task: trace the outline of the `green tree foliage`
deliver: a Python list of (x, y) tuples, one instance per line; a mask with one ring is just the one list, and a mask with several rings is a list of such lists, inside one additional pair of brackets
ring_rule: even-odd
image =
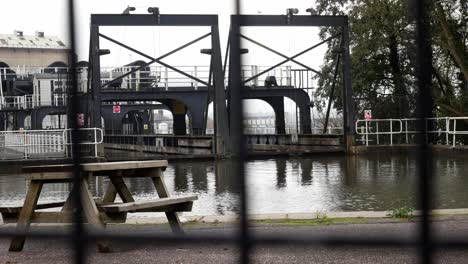
[[(393, 118), (410, 116), (414, 113), (416, 92), (415, 69), (415, 38), (412, 8), (408, 6), (411, 1), (393, 0), (316, 0), (316, 10), (323, 15), (348, 15), (350, 24), (351, 56), (353, 87), (353, 95), (355, 99), (357, 114), (362, 115), (363, 109), (372, 109), (375, 117), (384, 118)], [(468, 28), (467, 1), (463, 0), (437, 1), (432, 14), (433, 41), (434, 57), (433, 61), (434, 81), (433, 90), (436, 114), (451, 116), (468, 115), (468, 63), (467, 46)], [(318, 77), (318, 87), (316, 91), (316, 105), (323, 108), (329, 95), (333, 74), (339, 38), (329, 42), (329, 48), (322, 67), (323, 75)], [(341, 110), (341, 94), (342, 80), (338, 79), (335, 95), (334, 107)], [(324, 39), (340, 31), (336, 28), (323, 27), (319, 36)]]
[(435, 81), (433, 95), (437, 106), (441, 113), (452, 116), (460, 116), (468, 114), (468, 55), (467, 51), (468, 39), (468, 6), (466, 0), (461, 0), (457, 1), (441, 1), (435, 3), (433, 14), (434, 34), (433, 40), (434, 54), (433, 68)]

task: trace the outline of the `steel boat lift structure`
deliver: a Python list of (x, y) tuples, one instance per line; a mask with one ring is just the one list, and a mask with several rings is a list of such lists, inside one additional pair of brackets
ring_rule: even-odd
[[(147, 14), (131, 14), (132, 8), (128, 9), (122, 14), (91, 14), (88, 78), (87, 92), (80, 96), (80, 112), (86, 116), (84, 126), (103, 128), (101, 117), (118, 116), (109, 114), (112, 103), (127, 102), (128, 106), (138, 110), (167, 109), (173, 113), (175, 135), (186, 135), (185, 115), (189, 115), (192, 122), (192, 135), (205, 136), (208, 105), (213, 101), (214, 111), (214, 150), (217, 156), (229, 156), (241, 139), (234, 131), (240, 131), (232, 125), (237, 117), (239, 105), (230, 102), (237, 102), (236, 95), (242, 99), (261, 99), (272, 105), (276, 116), (276, 134), (285, 135), (284, 98), (288, 97), (295, 101), (300, 111), (300, 128), (297, 133), (304, 135), (311, 135), (309, 95), (304, 90), (290, 85), (271, 88), (263, 86), (249, 86), (249, 82), (288, 62), (292, 62), (313, 73), (320, 74), (320, 72), (295, 60), (301, 55), (333, 39), (339, 39), (340, 45), (337, 54), (335, 72), (328, 105), (326, 123), (328, 119), (340, 65), (342, 70), (343, 90), (343, 110), (344, 142), (347, 150), (354, 142), (354, 113), (352, 97), (350, 58), (349, 51), (349, 33), (348, 18), (343, 16), (296, 15), (298, 9), (288, 9), (284, 15), (232, 15), (228, 44), (223, 65), (223, 58), (220, 47), (218, 15), (160, 14), (158, 7), (150, 7)], [(178, 27), (207, 27), (207, 33), (189, 42), (183, 44), (171, 51), (156, 58), (138, 50), (118, 40), (101, 33), (100, 27), (117, 27), (118, 26)], [(292, 56), (288, 56), (267, 46), (235, 30), (244, 27), (337, 27), (340, 32)], [(144, 86), (136, 91), (123, 89), (115, 91), (124, 79), (148, 68), (151, 64), (159, 64), (199, 84), (198, 89), (163, 89)], [(207, 37), (211, 37), (211, 47), (199, 50), (203, 54), (210, 55), (209, 76), (207, 80), (165, 63), (164, 59)], [(241, 63), (239, 54), (244, 54), (249, 51), (240, 48), (240, 39), (247, 40), (285, 59), (281, 62), (246, 79), (242, 79), (240, 72)], [(128, 72), (121, 72), (113, 77), (105, 76), (101, 69), (101, 56), (109, 54), (109, 50), (101, 49), (100, 39), (104, 39), (144, 57), (146, 61), (140, 62)], [(64, 112), (65, 106), (56, 109), (43, 108), (42, 116), (51, 111)], [(229, 64), (229, 72), (226, 86), (225, 79), (227, 64)], [(163, 103), (152, 106), (151, 101)], [(325, 123), (324, 131), (328, 128)]]
[[(252, 91), (258, 91), (257, 94), (264, 90), (265, 97), (269, 97), (269, 100), (276, 100), (272, 105), (279, 104), (279, 109), (284, 109), (282, 98), (280, 102), (273, 97), (278, 96), (287, 97), (284, 93), (278, 93), (278, 89), (264, 89), (267, 87), (260, 87), (253, 89), (247, 86), (248, 82), (277, 68), (290, 61), (308, 70), (317, 74), (321, 73), (295, 60), (299, 56), (335, 38), (340, 38), (340, 45), (335, 62), (335, 71), (329, 99), (324, 130), (324, 134), (327, 128), (330, 111), (331, 103), (333, 99), (340, 62), (341, 61), (343, 81), (343, 119), (344, 143), (347, 150), (354, 142), (354, 107), (352, 97), (351, 68), (350, 63), (348, 16), (295, 15), (299, 11), (296, 9), (287, 9), (285, 15), (231, 15), (231, 29), (229, 39), (230, 63), (228, 95), (228, 106), (230, 101), (237, 101), (230, 96), (238, 94), (243, 98), (249, 98)], [(288, 56), (269, 47), (234, 30), (244, 27), (338, 27), (340, 32), (292, 56)], [(257, 74), (245, 80), (242, 80), (240, 74), (236, 74), (240, 68), (239, 54), (244, 54), (248, 52), (240, 47), (240, 39), (244, 39), (284, 58), (284, 60)], [(310, 123), (310, 111), (307, 107), (303, 107), (300, 114), (301, 118), (301, 132), (305, 134), (311, 134)], [(303, 98), (309, 96), (300, 89), (289, 89), (295, 87), (283, 87), (290, 90), (286, 94), (290, 94), (293, 91)], [(285, 124), (278, 124), (281, 121), (277, 115), (277, 131), (283, 129)], [(241, 89), (240, 93), (233, 93), (231, 89)], [(229, 111), (232, 119), (237, 111)], [(306, 11), (314, 13), (312, 8)], [(301, 102), (296, 101), (297, 105)]]
[[(91, 83), (90, 81), (91, 93), (91, 100), (88, 100), (89, 104), (90, 123), (89, 126), (94, 127), (101, 127), (101, 120), (102, 88), (139, 70), (152, 64), (157, 63), (189, 78), (207, 87), (209, 97), (214, 101), (215, 123), (215, 147), (217, 155), (224, 155), (229, 152), (228, 136), (228, 118), (225, 100), (225, 90), (220, 45), (218, 19), (217, 15), (183, 15), (172, 14), (170, 15), (160, 14), (158, 7), (151, 7), (147, 9), (150, 14), (92, 14), (91, 19), (90, 60)], [(99, 29), (104, 26), (154, 26), (158, 27), (163, 26), (179, 27), (204, 26), (210, 29), (208, 33), (175, 49), (157, 58), (152, 57), (121, 42), (100, 33)], [(101, 85), (100, 56), (108, 53), (108, 51), (100, 49), (100, 38), (106, 39), (116, 44), (148, 59), (149, 61), (143, 65), (106, 83)], [(211, 48), (200, 51), (211, 56), (210, 69), (210, 75), (208, 83), (188, 73), (174, 67), (162, 61), (165, 58), (211, 35)], [(173, 120), (182, 119), (185, 123), (185, 109), (179, 116), (175, 115)], [(177, 101), (173, 101), (171, 107), (175, 110), (181, 107), (177, 105)], [(206, 117), (208, 102), (204, 107)], [(145, 98), (149, 101), (155, 98)]]
[[(183, 75), (207, 87), (209, 99), (204, 109), (206, 115), (208, 103), (214, 101), (216, 149), (217, 154), (222, 156), (229, 153), (233, 145), (238, 144), (228, 121), (237, 111), (228, 111), (233, 94), (231, 89), (242, 89), (242, 98), (261, 98), (263, 93), (271, 96), (272, 90), (262, 92), (260, 88), (252, 89), (245, 85), (250, 81), (290, 61), (318, 74), (319, 72), (295, 60), (299, 56), (335, 38), (341, 38), (340, 51), (337, 56), (335, 73), (328, 106), (326, 122), (328, 122), (331, 102), (333, 95), (340, 61), (342, 57), (343, 81), (343, 108), (345, 143), (348, 147), (353, 141), (353, 113), (351, 78), (349, 47), (349, 34), (348, 17), (342, 16), (297, 15), (297, 9), (288, 9), (285, 15), (231, 15), (231, 25), (237, 24), (241, 27), (319, 27), (323, 26), (340, 28), (341, 32), (293, 56), (287, 56), (260, 43), (238, 32), (230, 31), (228, 45), (230, 57), (228, 87), (224, 85), (224, 76), (226, 64), (222, 65), (222, 57), (220, 47), (218, 15), (171, 15), (160, 14), (159, 9), (153, 6), (147, 9), (150, 14), (103, 14), (93, 14), (91, 18), (91, 34), (90, 47), (91, 97), (89, 110), (91, 127), (101, 127), (101, 94), (102, 88), (139, 70), (152, 64), (157, 63)], [(100, 33), (99, 29), (104, 26), (179, 26), (183, 27), (192, 26), (205, 26), (209, 28), (210, 32), (157, 58), (152, 57), (121, 42)], [(100, 50), (99, 39), (103, 38), (140, 55), (148, 59), (147, 63), (102, 85), (100, 79), (100, 56), (109, 53), (105, 50)], [(233, 75), (236, 71), (231, 69), (238, 66), (232, 59), (236, 57), (236, 51), (241, 54), (246, 52), (235, 45), (236, 38), (245, 39), (283, 57), (283, 61), (257, 74), (246, 80), (241, 80), (239, 75)], [(211, 56), (210, 71), (210, 77), (208, 83), (202, 80), (163, 62), (163, 59), (211, 35), (211, 48), (200, 51)], [(301, 109), (301, 128), (301, 132), (305, 134), (311, 133), (310, 126), (310, 109)], [(284, 128), (284, 112), (277, 122), (277, 129), (281, 132)], [(282, 100), (274, 102), (281, 108)], [(286, 96), (275, 89), (279, 96)], [(300, 92), (300, 89), (296, 89), (295, 93)], [(226, 63), (228, 51), (226, 53)]]

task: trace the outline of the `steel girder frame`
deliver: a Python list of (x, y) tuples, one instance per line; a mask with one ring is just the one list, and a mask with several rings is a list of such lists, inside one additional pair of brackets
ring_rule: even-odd
[[(231, 25), (237, 24), (240, 27), (281, 27), (285, 26), (300, 27), (316, 27), (320, 26), (337, 27), (341, 28), (342, 63), (344, 86), (343, 95), (344, 141), (348, 151), (354, 142), (354, 128), (353, 124), (354, 118), (354, 106), (352, 98), (351, 68), (350, 61), (349, 38), (349, 25), (347, 16), (330, 16), (308, 15), (292, 15), (288, 17), (287, 15), (231, 15)], [(302, 52), (286, 59), (283, 63), (278, 63), (275, 68), (288, 61), (294, 61), (294, 58), (306, 52)], [(230, 83), (236, 83), (243, 84), (241, 80), (236, 80), (241, 76), (230, 76)], [(237, 37), (230, 36), (231, 43), (236, 39), (247, 38), (239, 33)], [(236, 52), (240, 52), (240, 46), (238, 50), (230, 49), (230, 57), (236, 56)], [(234, 89), (230, 85), (229, 89)], [(228, 102), (232, 99), (228, 97)], [(234, 82), (231, 79), (235, 78)], [(280, 55), (284, 58), (283, 54)], [(227, 94), (233, 94), (231, 92)]]
[[(215, 130), (215, 142), (217, 155), (222, 156), (229, 153), (230, 147), (228, 139), (229, 131), (227, 120), (227, 110), (225, 100), (225, 95), (224, 78), (222, 68), (222, 61), (219, 36), (218, 15), (199, 15), (173, 14), (169, 15), (137, 14), (124, 15), (116, 14), (92, 14), (91, 19), (90, 58), (91, 72), (92, 101), (90, 109), (91, 117), (91, 126), (97, 127), (101, 127), (101, 86), (100, 77), (100, 48), (99, 37), (109, 38), (99, 33), (100, 26), (203, 26), (210, 27), (211, 33), (211, 64), (210, 71), (213, 81), (213, 85), (208, 84), (208, 88), (210, 92), (214, 96)], [(194, 77), (180, 71), (160, 61), (161, 58), (153, 58), (146, 55), (150, 62), (146, 64), (158, 63), (168, 67), (181, 73), (192, 79), (199, 81)], [(113, 42), (137, 53), (139, 52), (117, 41)], [(170, 55), (195, 42), (191, 42), (174, 51), (162, 56)]]

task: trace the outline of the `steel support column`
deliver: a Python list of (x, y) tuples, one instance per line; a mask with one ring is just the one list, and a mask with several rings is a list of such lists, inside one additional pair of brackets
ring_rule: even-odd
[(99, 49), (100, 51), (99, 36), (99, 26), (91, 24), (91, 39), (90, 54), (91, 62), (90, 60), (91, 70), (91, 87), (92, 99), (90, 103), (89, 112), (90, 122), (89, 126), (92, 127), (102, 128), (101, 119), (101, 91), (100, 68), (100, 56)]
[(268, 97), (270, 98), (266, 98), (262, 99), (264, 100), (269, 104), (270, 104), (273, 109), (275, 113), (275, 124), (276, 134), (286, 134), (285, 124), (284, 103), (284, 98), (282, 97)]
[(218, 25), (214, 25), (211, 27), (212, 35), (212, 61), (211, 59), (213, 73), (214, 91), (214, 106), (215, 120), (216, 150), (217, 155), (224, 155), (230, 153), (231, 148), (229, 140), (229, 133), (228, 114), (226, 104), (226, 95), (224, 82), (224, 78), (220, 45), (219, 32)]
[(346, 16), (345, 24), (342, 28), (343, 54), (342, 53), (343, 61), (343, 85), (344, 83), (343, 92), (343, 107), (344, 129), (344, 138), (347, 151), (349, 152), (351, 148), (354, 144), (354, 104), (352, 94), (351, 66), (350, 58), (349, 39), (349, 29), (348, 20)]
[(25, 111), (19, 111), (16, 113), (15, 128), (13, 129), (18, 130), (21, 128), (23, 128), (24, 130), (26, 115), (27, 117), (27, 112)]

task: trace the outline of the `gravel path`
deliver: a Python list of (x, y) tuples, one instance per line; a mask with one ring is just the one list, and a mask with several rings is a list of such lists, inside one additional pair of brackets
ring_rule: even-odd
[[(233, 263), (238, 263), (238, 249), (231, 244), (217, 244), (208, 241), (201, 243), (162, 247), (158, 245), (146, 244), (128, 244), (121, 242), (113, 242), (114, 253), (97, 253), (94, 246), (89, 246), (87, 262), (92, 263)], [(257, 245), (254, 249), (252, 256), (254, 263), (357, 263), (361, 264), (370, 263), (417, 263), (417, 253), (414, 249), (394, 248), (372, 248), (346, 247), (334, 248), (286, 245), (282, 246), (267, 246)], [(417, 224), (410, 222), (398, 223), (342, 224), (318, 226), (267, 225), (263, 224), (252, 227), (252, 231), (259, 235), (267, 234), (288, 235), (334, 236), (338, 235), (347, 236), (390, 237), (402, 239), (413, 239), (417, 233)], [(31, 239), (27, 240), (24, 251), (12, 253), (7, 251), (9, 242), (5, 239), (0, 239), (0, 263), (71, 263), (73, 253), (66, 241), (53, 240), (41, 241)], [(451, 237), (467, 237), (468, 231), (468, 217), (458, 217), (453, 219), (438, 221), (433, 225), (436, 235), (444, 238)], [(468, 249), (464, 250), (440, 250), (435, 252), (437, 263), (468, 263)], [(236, 230), (234, 226), (226, 224), (215, 226), (211, 225), (197, 226), (191, 225), (186, 228), (188, 234), (233, 234)], [(156, 234), (169, 232), (166, 226), (136, 225), (110, 226), (114, 232), (151, 232)]]

